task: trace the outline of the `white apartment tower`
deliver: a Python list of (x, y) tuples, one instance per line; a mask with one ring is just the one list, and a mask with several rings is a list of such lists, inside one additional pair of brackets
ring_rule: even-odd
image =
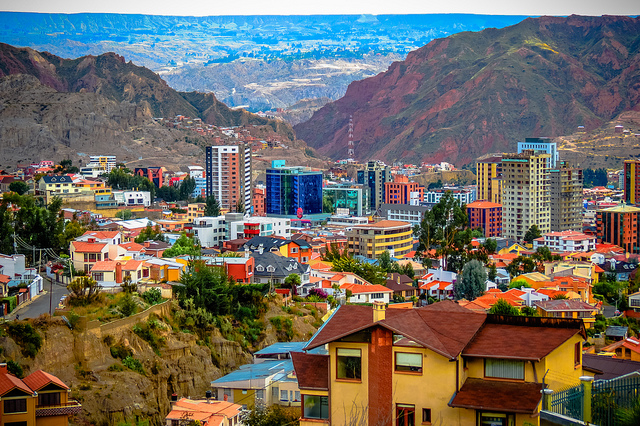
[(521, 153), (515, 154), (505, 154), (502, 159), (502, 174), (503, 196), (502, 202), (503, 226), (503, 237), (522, 241), (527, 231), (531, 226), (536, 225), (542, 234), (550, 232), (550, 194), (548, 165), (551, 154), (537, 153), (532, 150), (525, 150)]

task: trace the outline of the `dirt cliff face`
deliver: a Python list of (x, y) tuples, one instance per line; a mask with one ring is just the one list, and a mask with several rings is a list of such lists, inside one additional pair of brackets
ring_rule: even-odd
[(526, 20), (514, 26), (503, 29), (489, 29), (476, 33), (462, 33), (434, 41), (408, 55), (405, 61), (393, 63), (385, 73), (351, 84), (344, 97), (318, 110), (310, 120), (294, 127), (298, 137), (323, 154), (336, 158), (346, 158), (349, 115), (353, 115), (356, 158), (364, 161), (368, 159), (427, 161), (433, 162), (444, 161), (465, 164), (486, 153), (513, 150), (517, 141), (530, 136), (551, 137), (572, 133), (580, 124), (591, 130), (625, 111), (638, 108), (640, 97), (640, 19), (624, 17), (588, 17), (572, 16), (567, 18), (546, 17)]

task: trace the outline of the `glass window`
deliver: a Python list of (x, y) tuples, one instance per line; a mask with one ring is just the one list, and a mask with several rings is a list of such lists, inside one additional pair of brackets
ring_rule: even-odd
[(4, 413), (21, 413), (27, 411), (27, 402), (26, 398), (22, 398), (18, 399), (3, 399), (4, 405)]
[(361, 351), (357, 349), (337, 348), (337, 379), (348, 379), (361, 380)]
[(303, 417), (313, 419), (328, 419), (329, 417), (328, 396), (308, 395), (303, 395)]
[(409, 353), (395, 352), (395, 371), (413, 372), (422, 373), (422, 354), (418, 353)]
[(397, 404), (396, 409), (396, 426), (415, 426), (415, 406), (406, 404)]
[(44, 393), (38, 394), (38, 406), (51, 406), (60, 405), (60, 393), (58, 392), (55, 392), (51, 393)]
[(280, 393), (280, 400), (283, 401), (288, 401), (288, 391), (286, 390), (281, 390)]
[(259, 399), (264, 400), (264, 391), (263, 389), (259, 389), (257, 390), (256, 391), (256, 399)]
[(427, 408), (424, 408), (422, 411), (422, 423), (431, 423), (431, 409)]
[(524, 380), (524, 362), (515, 360), (491, 359), (485, 359), (485, 376), (487, 377), (502, 378)]
[(279, 396), (279, 387), (272, 387), (272, 398), (273, 400), (277, 400)]

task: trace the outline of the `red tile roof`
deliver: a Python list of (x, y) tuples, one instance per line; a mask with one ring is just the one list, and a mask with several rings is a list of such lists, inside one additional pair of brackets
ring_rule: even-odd
[(27, 384), (27, 386), (35, 391), (37, 391), (52, 383), (66, 390), (70, 388), (57, 377), (50, 374), (41, 370), (37, 370), (22, 380)]
[(291, 352), (291, 356), (298, 381), (298, 386), (300, 389), (319, 390), (329, 390), (329, 355), (312, 354), (297, 352)]
[(104, 243), (93, 243), (77, 241), (72, 241), (71, 243), (75, 250), (75, 252), (82, 253), (101, 253), (106, 245), (108, 244)]
[(455, 395), (453, 399), (448, 405), (452, 407), (478, 409), (496, 411), (535, 414), (538, 410), (538, 406), (541, 400), (543, 385), (539, 383), (513, 382), (479, 379), (480, 378), (468, 378), (460, 389)]
[(112, 239), (116, 237), (120, 232), (118, 231), (87, 231), (82, 235), (85, 236), (90, 236), (94, 237), (98, 239)]
[(33, 394), (33, 390), (28, 387), (24, 382), (15, 376), (9, 373), (0, 372), (0, 397), (4, 395), (14, 389), (18, 389), (28, 394)]
[(106, 272), (114, 272), (116, 268), (116, 264), (120, 262), (109, 260), (105, 260), (107, 261), (99, 261), (94, 263), (91, 269), (91, 272), (97, 271)]
[(353, 294), (376, 293), (389, 293), (394, 292), (387, 287), (380, 285), (367, 285), (346, 283), (340, 286), (341, 289), (350, 290)]

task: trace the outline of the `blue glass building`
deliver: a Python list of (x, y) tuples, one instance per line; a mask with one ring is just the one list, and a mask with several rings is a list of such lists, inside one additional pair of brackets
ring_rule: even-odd
[(302, 208), (304, 215), (314, 214), (318, 214), (322, 213), (322, 173), (318, 171), (312, 171), (308, 168), (302, 167), (280, 167), (276, 168), (267, 169), (266, 174), (266, 197), (265, 201), (267, 214), (276, 215), (296, 215), (298, 208)]

